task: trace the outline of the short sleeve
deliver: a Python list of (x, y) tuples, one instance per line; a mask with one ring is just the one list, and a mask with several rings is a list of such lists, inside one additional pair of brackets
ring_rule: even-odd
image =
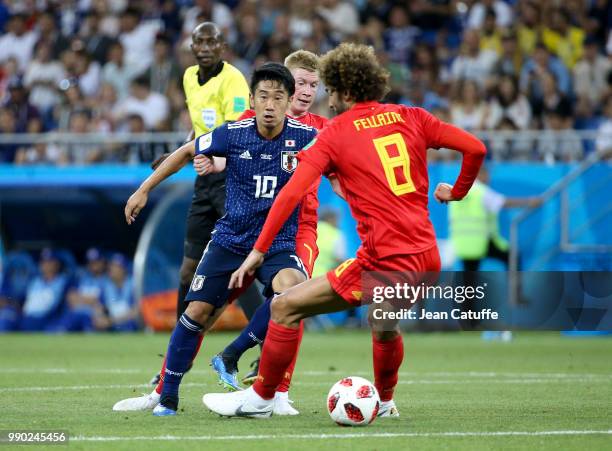
[(229, 133), (228, 131), (227, 124), (223, 124), (211, 132), (198, 136), (195, 140), (195, 155), (199, 155), (201, 154), (209, 156), (216, 156), (225, 157), (227, 153)]
[(335, 171), (334, 160), (335, 162), (335, 148), (331, 145), (330, 134), (330, 128), (327, 128), (323, 131), (301, 150), (297, 155), (298, 161), (307, 163), (323, 174)]
[(506, 199), (503, 195), (486, 186), (483, 185), (483, 204), (486, 210), (491, 213), (496, 214), (502, 209), (505, 203)]
[(415, 118), (420, 125), (426, 144), (428, 148), (440, 148), (440, 136), (442, 121), (424, 109), (420, 108), (411, 108), (415, 114)]
[(236, 121), (249, 106), (249, 88), (247, 83), (242, 74), (238, 73), (229, 78), (229, 79), (223, 90), (222, 108), (225, 121)]

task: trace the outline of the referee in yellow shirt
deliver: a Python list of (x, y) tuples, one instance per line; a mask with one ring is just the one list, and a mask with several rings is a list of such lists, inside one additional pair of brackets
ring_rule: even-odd
[[(247, 81), (238, 69), (220, 58), (227, 44), (217, 24), (205, 22), (198, 25), (193, 31), (191, 49), (198, 64), (186, 68), (183, 78), (183, 85), (188, 109), (193, 127), (187, 141), (209, 132), (223, 123), (236, 120), (249, 106), (249, 89)], [(198, 176), (195, 181), (193, 196), (187, 219), (183, 258), (180, 270), (180, 282), (177, 307), (177, 317), (181, 316), (186, 307), (183, 300), (188, 292), (197, 265), (211, 236), (216, 221), (225, 213), (224, 209), (226, 196), (225, 187), (225, 172), (203, 176)], [(262, 301), (254, 285), (241, 298), (241, 306), (249, 319)], [(153, 169), (160, 164), (160, 160), (153, 163)]]

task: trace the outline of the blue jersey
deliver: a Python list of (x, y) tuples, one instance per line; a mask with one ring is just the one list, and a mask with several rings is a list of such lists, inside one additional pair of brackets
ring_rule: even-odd
[[(197, 138), (195, 143), (196, 155), (201, 154), (226, 158), (226, 214), (217, 221), (212, 236), (213, 242), (235, 253), (246, 254), (251, 250), (260, 233), (274, 199), (283, 186), (288, 182), (297, 165), (297, 153), (316, 136), (316, 129), (286, 117), (283, 131), (273, 139), (267, 140), (258, 133), (255, 118), (249, 118), (241, 121), (224, 124), (211, 132)], [(270, 252), (295, 249), (295, 237), (296, 236), (299, 206), (292, 214), (279, 233), (270, 248)]]

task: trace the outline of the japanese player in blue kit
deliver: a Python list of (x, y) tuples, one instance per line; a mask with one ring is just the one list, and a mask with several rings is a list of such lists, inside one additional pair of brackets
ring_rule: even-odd
[[(297, 165), (295, 155), (315, 137), (316, 129), (284, 116), (296, 83), (288, 69), (278, 63), (266, 63), (254, 72), (251, 82), (251, 98), (257, 117), (223, 125), (178, 149), (140, 186), (145, 194), (169, 175), (182, 167), (196, 155), (204, 155), (213, 159), (224, 158), (226, 167), (226, 213), (215, 225), (215, 229), (199, 263), (188, 294), (184, 300), (190, 304), (179, 320), (171, 336), (168, 348), (163, 390), (159, 402), (152, 413), (158, 416), (174, 415), (177, 411), (179, 386), (183, 376), (190, 366), (197, 347), (199, 335), (208, 330), (223, 311), (229, 299), (235, 298), (228, 288), (231, 275), (240, 265), (256, 241), (276, 195), (289, 180)], [(263, 264), (253, 275), (264, 285), (265, 296), (271, 296), (307, 279), (307, 274), (300, 259), (295, 254), (295, 239), (298, 221), (298, 210), (296, 208), (272, 244)], [(146, 194), (141, 196), (137, 190), (126, 207), (126, 218), (130, 224), (146, 203)]]

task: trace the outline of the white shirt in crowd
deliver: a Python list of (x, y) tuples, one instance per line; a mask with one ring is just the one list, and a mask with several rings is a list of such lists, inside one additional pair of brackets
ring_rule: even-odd
[[(63, 65), (58, 61), (52, 61), (44, 63), (35, 60), (29, 64), (24, 76), (24, 83), (26, 87), (30, 88), (29, 102), (43, 112), (47, 111), (54, 107), (61, 99), (58, 89), (59, 82), (65, 78), (65, 71)], [(36, 84), (38, 83), (46, 83), (44, 84)]]
[(11, 57), (15, 57), (18, 63), (20, 71), (25, 71), (28, 65), (31, 60), (34, 46), (38, 39), (38, 33), (32, 31), (28, 31), (20, 36), (10, 33), (4, 35), (0, 37), (0, 64)]
[[(496, 0), (493, 5), (493, 9), (496, 15), (496, 25), (503, 28), (511, 26), (513, 19), (512, 8), (504, 1), (500, 0)], [(478, 29), (482, 27), (484, 22), (487, 7), (480, 2), (479, 2), (472, 6), (468, 16), (468, 28)]]
[(119, 104), (115, 111), (115, 115), (119, 117), (124, 117), (131, 114), (136, 114), (141, 116), (147, 128), (152, 129), (168, 117), (169, 111), (169, 106), (167, 98), (163, 95), (155, 92), (150, 92), (149, 96), (145, 100), (140, 100), (132, 96), (128, 97)]
[(156, 35), (161, 30), (161, 22), (157, 20), (152, 20), (141, 22), (135, 29), (130, 32), (120, 34), (119, 39), (124, 49), (124, 65), (137, 68), (138, 75), (144, 72), (150, 67), (154, 59), (153, 54)]

